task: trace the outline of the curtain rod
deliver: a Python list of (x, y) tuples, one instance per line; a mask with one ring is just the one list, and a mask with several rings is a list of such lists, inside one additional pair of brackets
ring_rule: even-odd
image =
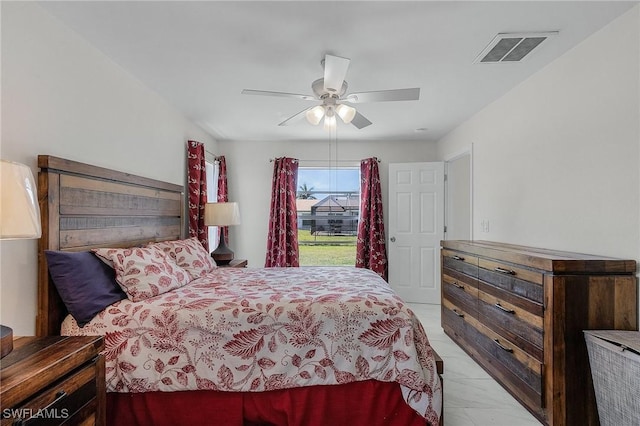
[[(318, 159), (294, 159), (295, 161), (314, 162), (324, 162), (322, 161), (331, 162), (347, 162), (351, 163), (363, 161), (361, 160), (338, 160)], [(275, 159), (270, 157), (269, 162), (273, 162)], [(377, 162), (381, 164), (381, 159), (377, 158)]]
[(205, 153), (211, 155), (214, 159), (213, 163), (216, 164), (220, 163), (219, 162), (218, 158), (219, 156), (210, 151), (205, 149)]

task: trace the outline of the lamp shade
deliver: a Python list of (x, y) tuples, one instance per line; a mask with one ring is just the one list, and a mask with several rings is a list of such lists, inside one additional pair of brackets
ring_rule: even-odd
[(41, 237), (40, 211), (37, 197), (35, 181), (30, 168), (22, 164), (8, 161), (0, 160), (0, 239), (32, 239)]
[(306, 112), (306, 116), (307, 120), (309, 123), (314, 125), (318, 125), (320, 121), (325, 114), (325, 110), (323, 106), (321, 105), (317, 105)]
[(238, 203), (234, 202), (220, 202), (218, 203), (207, 203), (205, 206), (205, 225), (210, 226), (223, 226), (238, 225), (241, 223), (240, 218)]
[(351, 123), (351, 122), (355, 116), (356, 112), (356, 109), (347, 105), (343, 104), (340, 104), (336, 106), (336, 111), (337, 115), (341, 118), (344, 123), (347, 124)]
[(323, 127), (325, 131), (330, 131), (336, 128), (336, 118), (335, 114), (331, 113), (332, 114), (327, 114), (324, 119), (324, 127)]

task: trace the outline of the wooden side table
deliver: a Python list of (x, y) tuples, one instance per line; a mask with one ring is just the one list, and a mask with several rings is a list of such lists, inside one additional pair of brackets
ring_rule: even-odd
[(70, 424), (95, 425), (104, 425), (106, 421), (106, 397), (105, 364), (104, 356), (99, 353), (104, 347), (103, 338), (99, 336), (80, 336), (74, 337), (49, 336), (45, 337), (22, 337), (14, 340), (14, 350), (0, 361), (0, 387), (1, 415), (0, 424), (4, 426), (29, 421), (44, 422), (48, 425)]
[(247, 267), (248, 261), (245, 259), (234, 259), (230, 261), (230, 263), (223, 265), (217, 265), (220, 267), (242, 268), (243, 268)]

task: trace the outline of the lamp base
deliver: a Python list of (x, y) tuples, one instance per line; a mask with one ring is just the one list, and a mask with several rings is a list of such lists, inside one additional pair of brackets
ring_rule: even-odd
[(215, 262), (219, 265), (226, 265), (230, 263), (234, 258), (234, 252), (230, 249), (226, 245), (224, 236), (221, 236), (219, 245), (211, 254), (211, 256)]
[(10, 353), (13, 349), (13, 330), (10, 328), (0, 324), (0, 358), (3, 358)]
[(233, 252), (231, 255), (214, 255), (214, 253), (212, 253), (212, 257), (218, 266), (219, 265), (226, 265), (230, 263), (234, 258)]

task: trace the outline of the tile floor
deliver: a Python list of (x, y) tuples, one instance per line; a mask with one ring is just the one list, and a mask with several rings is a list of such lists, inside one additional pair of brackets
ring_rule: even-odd
[(424, 327), (431, 345), (442, 358), (444, 362), (444, 400), (445, 426), (540, 426), (539, 422), (498, 384), (444, 333), (440, 325), (440, 305), (415, 304), (411, 303), (410, 307), (416, 313)]

